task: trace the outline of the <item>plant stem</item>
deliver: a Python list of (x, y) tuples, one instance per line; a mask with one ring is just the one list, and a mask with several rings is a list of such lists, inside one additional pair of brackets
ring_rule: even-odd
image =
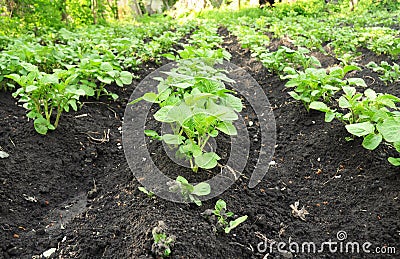
[(203, 144), (202, 144), (201, 148), (202, 152), (204, 148), (208, 141), (210, 137), (210, 135), (207, 135), (206, 139), (205, 139)]
[(48, 109), (48, 103), (46, 99), (44, 102), (44, 109), (47, 122), (48, 121), (50, 121), (50, 115)]
[(55, 128), (57, 128), (61, 114), (63, 109), (60, 107), (60, 104), (58, 104), (57, 109), (57, 114), (56, 119), (54, 125)]

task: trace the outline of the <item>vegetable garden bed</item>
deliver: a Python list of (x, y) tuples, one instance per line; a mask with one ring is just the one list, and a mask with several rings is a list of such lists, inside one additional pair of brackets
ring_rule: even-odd
[[(108, 90), (120, 96), (115, 102), (106, 98), (82, 100), (82, 109), (64, 115), (58, 128), (44, 136), (37, 134), (26, 116), (26, 110), (15, 104), (15, 99), (7, 92), (0, 92), (0, 147), (10, 155), (0, 161), (0, 253), (5, 258), (31, 258), (56, 247), (55, 254), (61, 258), (154, 258), (152, 231), (162, 220), (167, 227), (165, 231), (176, 238), (172, 251), (171, 258), (262, 258), (268, 254), (272, 258), (320, 258), (363, 258), (367, 257), (376, 258), (374, 254), (330, 253), (327, 246), (319, 253), (294, 253), (281, 251), (276, 244), (280, 242), (291, 243), (314, 242), (320, 249), (323, 242), (371, 242), (370, 249), (396, 247), (396, 253), (388, 256), (398, 257), (400, 240), (399, 169), (386, 161), (389, 156), (397, 156), (393, 147), (382, 144), (372, 151), (363, 148), (361, 139), (345, 141), (349, 133), (340, 121), (324, 122), (324, 114), (315, 110), (306, 111), (301, 102), (296, 101), (287, 93), (286, 80), (271, 72), (252, 56), (250, 50), (242, 47), (237, 38), (224, 27), (217, 31), (224, 41), (221, 45), (232, 55), (231, 62), (246, 70), (260, 85), (269, 99), (276, 121), (277, 138), (273, 162), (263, 180), (253, 189), (248, 188), (248, 180), (257, 161), (261, 135), (257, 116), (247, 104), (241, 114), (245, 119), (251, 142), (249, 159), (242, 176), (220, 197), (226, 201), (228, 209), (238, 215), (248, 215), (248, 220), (227, 234), (215, 233), (215, 224), (201, 215), (207, 209), (212, 209), (218, 198), (203, 202), (203, 206), (175, 203), (145, 194), (138, 189), (139, 185), (128, 166), (122, 146), (122, 122), (126, 105), (133, 90), (145, 76), (168, 62), (165, 58), (161, 63), (144, 62), (136, 73), (137, 77), (129, 87), (109, 86)], [(347, 77), (363, 78), (369, 88), (379, 92), (400, 96), (400, 83), (396, 81), (387, 85), (371, 69), (350, 72)], [(159, 151), (160, 143), (150, 143), (150, 149), (159, 168), (175, 176), (178, 166)], [(361, 48), (362, 55), (359, 63), (365, 66), (371, 61), (378, 63), (391, 60), (389, 56), (376, 54), (365, 48)], [(317, 57), (324, 68), (337, 65), (341, 62), (333, 56), (326, 56), (313, 49), (310, 55)], [(308, 211), (304, 221), (290, 206), (297, 202)], [(229, 150), (230, 144), (223, 135), (217, 138), (218, 150)], [(277, 38), (269, 45), (276, 49), (280, 46), (294, 47)], [(209, 175), (195, 176), (194, 181), (207, 179)], [(346, 233), (347, 239), (338, 239), (338, 233)], [(265, 241), (272, 249), (263, 250)], [(149, 127), (157, 124), (149, 118)], [(190, 35), (186, 35), (185, 42), (190, 41)]]

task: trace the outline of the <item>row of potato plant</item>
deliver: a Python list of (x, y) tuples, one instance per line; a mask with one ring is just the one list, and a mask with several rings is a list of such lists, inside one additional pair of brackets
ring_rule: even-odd
[[(305, 47), (309, 49), (317, 49), (323, 52), (332, 50), (333, 54), (338, 58), (342, 56), (346, 53), (355, 59), (359, 47), (364, 47), (378, 54), (385, 54), (397, 58), (400, 53), (400, 46), (399, 31), (393, 28), (396, 22), (398, 11), (393, 13), (379, 11), (372, 13), (364, 13), (353, 15), (349, 18), (336, 13), (320, 13), (318, 17), (298, 15), (294, 13), (282, 17), (276, 10), (266, 12), (263, 16), (257, 17), (239, 17), (232, 23), (246, 26), (261, 34), (267, 34), (279, 39), (285, 39), (295, 46)], [(223, 22), (229, 24), (233, 21)]]
[[(68, 112), (71, 108), (76, 111), (78, 107), (79, 99), (83, 97), (93, 97), (97, 99), (104, 95), (117, 99), (118, 95), (107, 90), (106, 86), (112, 84), (122, 86), (131, 84), (133, 76), (129, 70), (136, 70), (139, 64), (150, 59), (159, 60), (164, 52), (168, 52), (181, 38), (193, 28), (194, 23), (189, 23), (185, 26), (179, 26), (174, 22), (168, 20), (160, 25), (148, 24), (150, 29), (147, 31), (135, 26), (109, 27), (86, 27), (75, 32), (65, 29), (55, 32), (51, 30), (37, 39), (31, 35), (17, 39), (11, 37), (0, 55), (1, 65), (0, 84), (3, 89), (14, 89), (13, 95), (30, 112), (26, 115), (34, 120), (34, 129), (41, 134), (45, 134), (50, 130), (54, 130), (58, 125), (62, 112)], [(175, 30), (174, 34), (169, 30)], [(55, 116), (52, 116), (54, 110)]]
[[(400, 153), (400, 138), (398, 133), (400, 129), (400, 113), (396, 105), (400, 100), (397, 96), (389, 94), (377, 93), (371, 89), (366, 89), (358, 93), (356, 87), (366, 88), (367, 86), (363, 79), (346, 77), (347, 73), (357, 70), (361, 70), (359, 66), (352, 65), (338, 66), (326, 69), (320, 68), (320, 62), (314, 57), (309, 57), (310, 61), (306, 62), (309, 51), (304, 51), (303, 46), (295, 50), (282, 46), (277, 51), (271, 52), (267, 49), (268, 40), (260, 36), (254, 37), (254, 35), (260, 35), (260, 31), (245, 29), (243, 25), (235, 25), (229, 24), (230, 31), (238, 36), (241, 43), (252, 41), (252, 46), (247, 45), (253, 53), (253, 55), (272, 71), (281, 75), (281, 79), (288, 79), (286, 87), (295, 89), (289, 93), (293, 98), (302, 102), (307, 110), (313, 109), (325, 112), (325, 119), (328, 123), (335, 118), (344, 123), (347, 131), (355, 137), (363, 137), (363, 147), (372, 150), (376, 149), (380, 143), (385, 143), (394, 147)], [(400, 158), (389, 157), (388, 160), (392, 165), (400, 166)], [(341, 92), (342, 96), (336, 100), (335, 95)], [(253, 31), (253, 34), (241, 33)], [(395, 65), (389, 70), (396, 69)], [(294, 60), (293, 56), (300, 56)], [(260, 41), (254, 41), (256, 37)], [(264, 60), (267, 55), (267, 61)]]

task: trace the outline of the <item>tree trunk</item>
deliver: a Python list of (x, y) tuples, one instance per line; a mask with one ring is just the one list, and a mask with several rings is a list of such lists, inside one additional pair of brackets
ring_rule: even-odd
[(168, 1), (169, 0), (162, 0), (165, 10), (169, 10), (170, 8)]
[(353, 11), (354, 11), (354, 9), (356, 6), (358, 2), (358, 0), (350, 0), (349, 6), (350, 4), (350, 10)]
[(93, 24), (97, 24), (97, 0), (92, 0), (91, 3), (91, 8), (93, 19)]
[(141, 16), (143, 15), (141, 10), (137, 2), (137, 0), (131, 0), (131, 8), (135, 16)]
[(61, 17), (61, 21), (64, 22), (68, 22), (67, 18), (68, 18), (67, 10), (66, 9), (66, 0), (60, 0), (59, 7), (60, 5)]
[(145, 9), (147, 13), (147, 14), (152, 15), (153, 13), (153, 11), (151, 7), (152, 3), (152, 0), (148, 1), (147, 1), (143, 4), (145, 4)]

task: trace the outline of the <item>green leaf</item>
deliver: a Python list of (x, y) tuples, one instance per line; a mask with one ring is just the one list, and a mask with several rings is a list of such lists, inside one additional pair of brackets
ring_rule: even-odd
[(367, 99), (374, 100), (377, 98), (377, 95), (375, 91), (371, 89), (367, 89), (364, 91), (364, 95), (367, 97), (369, 98)]
[(98, 76), (97, 79), (101, 82), (105, 83), (106, 84), (111, 84), (114, 80), (113, 78), (107, 77)]
[(85, 85), (81, 85), (79, 86), (85, 93), (85, 95), (90, 96), (94, 96), (95, 92), (94, 89), (89, 86)]
[(156, 131), (152, 130), (144, 130), (145, 135), (150, 137), (154, 139), (161, 140), (162, 140), (162, 137), (160, 136), (159, 135)]
[(385, 140), (389, 142), (399, 142), (400, 140), (400, 121), (395, 120), (394, 118), (391, 118), (384, 121), (384, 122), (377, 125), (377, 128), (378, 130), (382, 135)]
[(184, 154), (192, 154), (193, 157), (196, 157), (202, 155), (202, 152), (200, 147), (196, 144), (190, 140), (187, 140), (185, 145), (181, 145), (179, 149), (180, 152)]
[(45, 135), (49, 129), (54, 129), (54, 125), (53, 127), (45, 118), (42, 117), (38, 117), (40, 118), (35, 119), (34, 123), (34, 127), (36, 131), (40, 134)]
[(345, 94), (349, 96), (354, 96), (356, 92), (356, 88), (355, 87), (345, 86), (342, 88)]
[(353, 65), (345, 65), (343, 69), (344, 75), (351, 71), (360, 70), (362, 69), (357, 66)]
[(168, 134), (164, 134), (162, 137), (162, 139), (165, 143), (173, 145), (178, 145), (182, 144), (185, 139), (185, 137), (178, 135)]
[(377, 134), (371, 133), (364, 137), (364, 139), (362, 143), (363, 147), (369, 150), (373, 150), (377, 148), (381, 142), (382, 140), (382, 136), (381, 134)]
[(161, 55), (169, 60), (174, 60), (172, 61), (176, 60), (176, 58), (173, 54), (169, 53), (165, 53), (167, 54), (163, 54)]
[(198, 206), (202, 206), (202, 204), (201, 200), (197, 198), (197, 197), (190, 194), (189, 195), (189, 199), (193, 202)]
[(355, 85), (363, 87), (367, 87), (367, 86), (365, 82), (362, 78), (349, 78), (348, 80), (347, 78), (347, 83), (348, 81), (349, 85)]
[(190, 94), (185, 97), (184, 100), (187, 105), (192, 106), (198, 103), (199, 103), (200, 100), (212, 98), (214, 97), (216, 100), (216, 96), (212, 95), (214, 94), (206, 93), (201, 93), (197, 94)]
[(392, 165), (396, 166), (400, 166), (400, 158), (389, 157), (388, 160)]
[(165, 106), (159, 109), (154, 115), (154, 117), (157, 121), (170, 123), (176, 121), (170, 117), (170, 111), (175, 107), (173, 106)]
[(326, 112), (330, 111), (330, 108), (324, 103), (319, 101), (315, 101), (311, 103), (310, 104), (309, 108), (312, 109), (317, 110), (322, 112)]
[(130, 72), (126, 71), (122, 71), (120, 74), (120, 80), (121, 80), (123, 84), (127, 85), (132, 83), (133, 77), (133, 76)]
[(297, 79), (298, 78), (291, 80), (286, 83), (285, 86), (286, 87), (294, 87), (299, 85), (299, 81), (298, 83)]
[(225, 209), (226, 209), (227, 206), (225, 201), (221, 199), (220, 199), (216, 202), (215, 207), (215, 212), (219, 213), (216, 215), (220, 215), (220, 212)]
[(100, 66), (100, 68), (102, 71), (106, 71), (107, 72), (113, 70), (113, 69), (112, 65), (108, 62), (102, 62)]
[(181, 83), (171, 84), (171, 85), (176, 87), (178, 88), (185, 89), (190, 87), (194, 85), (191, 83), (183, 82)]
[(234, 110), (228, 107), (222, 105), (218, 105), (213, 102), (210, 102), (209, 106), (206, 110), (206, 113), (208, 113), (218, 118), (219, 120), (224, 121), (233, 121), (238, 119), (238, 115), (234, 112)]
[(68, 104), (72, 107), (74, 111), (77, 111), (78, 109), (77, 104), (75, 99), (72, 99), (68, 101)]
[(240, 224), (246, 221), (248, 217), (247, 215), (243, 216), (242, 216), (233, 221), (230, 221), (229, 223), (229, 227), (226, 227), (224, 232), (228, 234), (231, 230), (235, 228)]
[(344, 108), (348, 108), (352, 107), (352, 106), (348, 100), (347, 100), (345, 96), (341, 96), (338, 101), (339, 107)]
[(394, 148), (395, 146), (396, 151), (400, 153), (400, 142), (396, 142), (394, 143), (393, 144)]
[(41, 83), (46, 84), (57, 84), (59, 83), (58, 76), (55, 74), (45, 74), (40, 81)]
[(136, 99), (131, 101), (132, 102), (127, 103), (130, 105), (136, 104), (137, 103), (143, 100), (143, 97), (140, 97)]
[(332, 111), (327, 111), (325, 114), (325, 122), (331, 122), (335, 117), (337, 113), (336, 113)]
[(212, 131), (208, 133), (210, 137), (213, 137), (214, 138), (218, 136), (218, 130), (212, 130)]
[(208, 169), (214, 168), (217, 164), (217, 162), (220, 158), (216, 153), (212, 152), (207, 152), (209, 153), (203, 153), (202, 155), (195, 157), (195, 164), (201, 168)]
[(21, 78), (20, 75), (16, 74), (8, 74), (10, 75), (5, 75), (5, 77), (13, 80), (17, 82), (18, 83), (19, 83)]
[(289, 95), (296, 100), (300, 100), (301, 98), (296, 92), (292, 91), (287, 93), (289, 94)]
[(34, 85), (28, 85), (25, 89), (26, 92), (28, 93), (34, 91), (38, 89), (38, 86)]
[(226, 94), (225, 96), (221, 97), (222, 103), (223, 104), (226, 106), (233, 108), (236, 112), (241, 112), (243, 108), (243, 105), (241, 99), (237, 97), (230, 94)]
[(170, 120), (177, 122), (181, 125), (183, 125), (185, 122), (186, 121), (193, 116), (193, 115), (191, 108), (184, 102), (182, 102), (178, 105), (173, 107), (167, 115)]
[(211, 190), (211, 188), (209, 184), (204, 182), (198, 183), (200, 184), (195, 185), (192, 194), (195, 195), (200, 196), (204, 196), (210, 194)]
[(156, 102), (158, 95), (156, 93), (150, 92), (149, 93), (145, 93), (143, 96), (143, 100), (153, 103)]
[(185, 177), (179, 176), (176, 178), (176, 182), (185, 183), (183, 184), (188, 184), (188, 183), (187, 179), (183, 178)]
[(120, 78), (116, 78), (115, 81), (115, 82), (119, 87), (123, 87), (123, 83), (121, 79)]
[(345, 126), (348, 132), (352, 134), (353, 135), (358, 136), (358, 137), (367, 135), (373, 133), (375, 128), (373, 124), (370, 122), (364, 122), (362, 123), (350, 124)]
[(117, 94), (111, 93), (110, 95), (114, 101), (118, 99), (119, 96)]
[(237, 135), (237, 131), (234, 125), (230, 122), (221, 122), (215, 127), (218, 129), (222, 132), (228, 135)]

